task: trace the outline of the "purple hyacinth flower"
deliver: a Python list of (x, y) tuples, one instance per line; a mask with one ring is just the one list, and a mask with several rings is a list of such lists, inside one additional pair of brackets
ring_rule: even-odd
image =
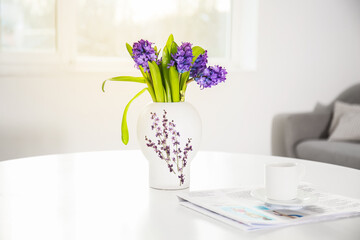
[(177, 70), (179, 73), (183, 73), (189, 71), (191, 67), (192, 63), (193, 56), (192, 51), (191, 44), (187, 42), (183, 43), (182, 44), (182, 45), (177, 48), (177, 52), (176, 54), (172, 54), (172, 59), (169, 64), (168, 67), (168, 68), (171, 66), (176, 66)]
[(139, 68), (139, 65), (143, 67), (145, 72), (149, 72), (148, 60), (149, 61), (157, 61), (157, 54), (152, 46), (150, 45), (154, 44), (146, 40), (141, 39), (140, 41), (134, 43), (133, 46), (133, 54), (132, 58), (134, 59), (136, 68), (140, 69)]
[(208, 62), (207, 50), (204, 53), (198, 56), (191, 69), (190, 74), (191, 77), (194, 78), (198, 77), (205, 69)]
[(225, 81), (227, 72), (225, 68), (221, 67), (222, 66), (214, 65), (216, 66), (211, 66), (205, 69), (200, 75), (200, 77), (194, 78), (198, 85), (199, 84), (201, 89), (208, 88), (209, 88), (218, 84)]

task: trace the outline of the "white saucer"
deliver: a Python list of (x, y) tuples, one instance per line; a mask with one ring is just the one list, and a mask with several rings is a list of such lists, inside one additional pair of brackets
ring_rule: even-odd
[(260, 188), (251, 191), (251, 196), (267, 204), (273, 205), (281, 207), (281, 206), (290, 207), (295, 207), (300, 208), (311, 205), (317, 202), (318, 201), (318, 197), (311, 194), (300, 189), (298, 189), (298, 194), (297, 198), (292, 200), (284, 201), (269, 199), (266, 196), (266, 192), (265, 188)]

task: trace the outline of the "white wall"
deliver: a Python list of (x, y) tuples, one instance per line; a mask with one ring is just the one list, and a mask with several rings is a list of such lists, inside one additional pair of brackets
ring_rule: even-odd
[[(250, 72), (231, 71), (226, 83), (207, 90), (199, 90), (195, 84), (188, 89), (187, 100), (197, 108), (203, 118), (203, 150), (212, 150), (266, 154), (270, 154), (270, 142), (271, 120), (274, 115), (281, 112), (311, 111), (316, 102), (328, 103), (342, 90), (360, 80), (360, 0), (259, 0), (257, 71)], [(101, 81), (114, 74), (95, 74), (56, 72), (50, 75), (37, 76), (19, 72), (21, 76), (0, 74), (0, 160), (26, 156), (56, 153), (118, 149), (137, 149), (135, 126), (137, 114), (150, 98), (144, 95), (132, 105), (128, 117), (131, 138), (128, 146), (122, 146), (120, 138), (120, 123), (123, 109), (128, 101), (142, 86), (135, 83), (109, 83), (106, 94), (101, 92)]]

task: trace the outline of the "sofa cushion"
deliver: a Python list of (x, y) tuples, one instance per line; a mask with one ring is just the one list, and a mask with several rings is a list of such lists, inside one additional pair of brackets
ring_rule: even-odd
[(360, 143), (340, 142), (333, 142), (325, 140), (309, 140), (299, 143), (296, 147), (297, 158), (312, 160), (327, 163), (339, 165), (353, 168), (360, 169)]
[(329, 141), (351, 141), (356, 142), (356, 141), (360, 143), (360, 112), (358, 113), (354, 112), (350, 112), (343, 115), (340, 119), (337, 126), (336, 127), (329, 138)]
[(360, 113), (360, 104), (350, 104), (343, 102), (337, 101), (335, 103), (333, 115), (329, 131), (330, 136), (334, 131), (339, 123), (340, 120), (342, 116), (348, 113)]

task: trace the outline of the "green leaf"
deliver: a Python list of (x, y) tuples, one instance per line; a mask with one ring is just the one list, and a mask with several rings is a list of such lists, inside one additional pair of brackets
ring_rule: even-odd
[(139, 68), (143, 77), (146, 79), (147, 79), (147, 75), (145, 74), (144, 69), (140, 64), (139, 67)]
[(170, 58), (170, 54), (168, 50), (168, 48), (166, 45), (163, 50), (162, 58), (162, 62), (161, 62), (163, 70), (165, 68), (167, 69), (168, 64), (169, 64), (171, 59)]
[[(171, 98), (169, 101), (168, 98), (167, 94), (165, 90), (165, 88), (163, 92), (164, 98), (164, 102), (171, 102)], [(170, 95), (170, 97), (171, 97), (171, 96)]]
[(169, 74), (170, 84), (172, 99), (173, 102), (178, 102), (180, 101), (179, 84), (179, 75), (178, 71), (177, 71), (175, 66), (171, 66), (169, 70)]
[(133, 100), (134, 100), (143, 93), (147, 90), (149, 89), (145, 88), (144, 88), (131, 99), (126, 106), (123, 113), (121, 128), (122, 136), (122, 141), (126, 146), (128, 143), (129, 139), (129, 135), (127, 123), (127, 114), (129, 107)]
[(105, 92), (104, 90), (105, 84), (108, 81), (126, 81), (130, 82), (145, 83), (145, 79), (144, 77), (140, 77), (124, 76), (118, 76), (120, 77), (115, 77), (105, 80), (102, 85), (102, 91)]
[(155, 95), (158, 102), (165, 102), (164, 89), (163, 85), (162, 80), (161, 74), (158, 66), (155, 61), (151, 61), (153, 62), (148, 62), (151, 75), (154, 88)]
[(149, 76), (144, 72), (144, 68), (140, 65), (139, 64), (139, 68), (141, 72), (141, 73), (145, 79), (145, 81), (148, 87), (148, 91), (151, 96), (151, 97), (154, 103), (155, 102), (157, 101), (156, 98), (154, 91), (153, 86), (150, 79), (149, 80)]
[(156, 53), (157, 57), (160, 53), (161, 51), (161, 47)]
[(181, 74), (180, 86), (180, 90), (184, 89), (184, 87), (186, 84), (187, 80), (188, 80), (190, 75), (190, 71), (186, 72)]
[(193, 56), (194, 56), (192, 60), (192, 63), (194, 63), (196, 59), (197, 59), (199, 55), (203, 54), (205, 51), (204, 49), (198, 46), (194, 46), (192, 49)]
[(132, 58), (133, 54), (132, 48), (130, 44), (126, 43), (126, 46), (127, 50)]
[(171, 55), (172, 54), (176, 54), (177, 52), (178, 44), (177, 46), (176, 42), (172, 42), (170, 50)]
[(162, 60), (161, 64), (161, 68), (163, 76), (164, 86), (165, 84), (165, 89), (167, 100), (168, 102), (172, 102), (171, 90), (170, 86), (169, 73), (168, 65), (170, 61), (170, 54), (169, 54), (167, 46), (165, 46), (163, 50)]
[(173, 33), (172, 35), (171, 33), (166, 43), (166, 45), (167, 49), (171, 49), (171, 46), (174, 41)]

